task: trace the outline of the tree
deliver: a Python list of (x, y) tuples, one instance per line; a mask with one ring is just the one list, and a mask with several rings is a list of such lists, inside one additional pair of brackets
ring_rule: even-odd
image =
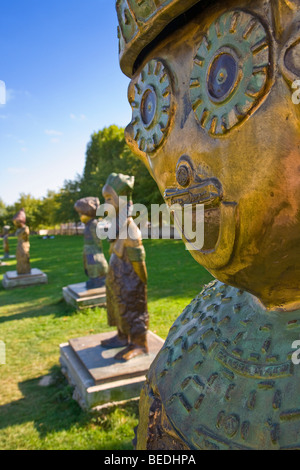
[(79, 221), (79, 217), (77, 212), (74, 208), (75, 202), (82, 197), (81, 194), (81, 178), (78, 174), (74, 181), (70, 180), (65, 180), (63, 187), (56, 196), (55, 199), (56, 208), (55, 212), (54, 219), (57, 223), (64, 223), (73, 222), (77, 223)]
[(102, 189), (109, 174), (113, 172), (127, 174), (135, 176), (135, 186), (133, 196), (135, 202), (145, 204), (148, 208), (151, 203), (162, 203), (163, 200), (155, 182), (144, 165), (130, 150), (126, 143), (124, 135), (124, 129), (113, 125), (91, 135), (91, 139), (87, 146), (85, 166), (82, 179), (81, 186), (83, 196), (97, 196), (100, 200), (102, 196)]

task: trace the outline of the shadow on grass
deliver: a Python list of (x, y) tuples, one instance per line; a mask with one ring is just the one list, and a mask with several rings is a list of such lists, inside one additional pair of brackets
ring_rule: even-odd
[[(101, 432), (114, 432), (111, 421), (111, 417), (117, 407), (111, 407), (96, 414), (83, 411), (77, 403), (72, 397), (73, 392), (73, 388), (69, 385), (58, 366), (54, 366), (49, 372), (51, 376), (51, 384), (47, 386), (41, 386), (39, 383), (42, 377), (29, 380), (19, 383), (19, 387), (24, 397), (20, 399), (0, 407), (0, 431), (8, 427), (25, 424), (32, 421), (36, 430), (38, 431), (40, 438), (45, 438), (49, 434), (69, 430), (75, 426), (78, 428), (98, 427)], [(131, 402), (118, 407), (118, 409), (137, 418), (138, 414), (138, 403)], [(112, 449), (120, 449), (120, 440), (110, 439), (109, 446)], [(121, 445), (124, 449), (132, 447), (131, 441), (125, 438)], [(108, 443), (99, 443), (96, 444), (97, 450), (102, 450), (107, 449)]]
[(72, 316), (78, 313), (76, 309), (66, 303), (62, 297), (58, 301), (50, 303), (46, 306), (43, 304), (41, 305), (31, 306), (31, 308), (26, 307), (20, 312), (10, 315), (0, 316), (0, 324), (7, 322), (31, 318), (48, 316), (52, 315), (56, 317)]

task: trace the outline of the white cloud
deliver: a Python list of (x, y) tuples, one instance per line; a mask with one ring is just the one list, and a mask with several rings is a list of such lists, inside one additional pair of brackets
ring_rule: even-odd
[(78, 115), (76, 115), (72, 113), (71, 112), (70, 117), (73, 120), (83, 121), (87, 119), (86, 115), (82, 114)]
[(45, 132), (46, 135), (53, 136), (62, 136), (63, 134), (62, 132), (55, 130), (51, 129), (53, 130), (50, 130), (46, 129)]
[(50, 142), (51, 140), (51, 143), (59, 143), (60, 141), (60, 139), (58, 138), (51, 138)]
[(21, 167), (10, 167), (6, 169), (6, 172), (12, 175), (16, 175), (25, 173), (26, 171), (26, 169)]

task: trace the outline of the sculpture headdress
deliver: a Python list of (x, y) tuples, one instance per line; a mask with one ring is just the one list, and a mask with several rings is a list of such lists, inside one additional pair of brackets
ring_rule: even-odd
[(96, 197), (87, 197), (79, 200), (75, 203), (74, 207), (76, 211), (80, 214), (82, 214), (91, 217), (96, 217), (96, 213), (100, 203), (99, 199)]
[(107, 179), (106, 184), (112, 187), (118, 196), (127, 196), (131, 198), (134, 186), (134, 177), (132, 176), (125, 175), (121, 174), (111, 173)]
[(24, 210), (22, 207), (22, 210), (21, 208), (13, 218), (14, 221), (16, 221), (20, 222), (24, 224), (26, 223), (26, 215)]
[[(119, 44), (120, 66), (125, 75), (129, 77), (133, 75), (138, 58), (146, 48), (158, 38), (161, 33), (182, 15), (187, 13), (191, 8), (200, 3), (204, 6), (215, 3), (213, 0), (208, 1), (202, 0), (116, 0), (116, 6), (119, 23), (118, 33), (119, 35)], [(296, 35), (297, 48), (299, 48), (300, 0), (270, 0), (269, 5), (272, 12), (274, 27), (277, 37), (281, 38), (284, 45), (292, 36)], [(287, 48), (296, 46), (295, 41), (289, 41)], [(284, 37), (286, 33), (289, 37)]]

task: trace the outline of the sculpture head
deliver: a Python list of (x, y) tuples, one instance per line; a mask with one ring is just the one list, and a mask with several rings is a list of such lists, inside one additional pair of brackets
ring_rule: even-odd
[(74, 207), (75, 209), (78, 213), (80, 217), (80, 220), (85, 224), (89, 223), (88, 222), (96, 217), (96, 213), (100, 203), (99, 199), (95, 197), (88, 197), (80, 199), (75, 203)]
[(124, 132), (128, 145), (145, 163), (168, 204), (205, 204), (205, 243), (203, 249), (191, 251), (192, 256), (219, 280), (254, 293), (267, 308), (288, 310), (298, 308), (300, 303), (300, 180), (299, 126), (300, 106), (292, 101), (294, 81), (300, 78), (300, 35), (299, 30), (300, 0), (230, 0), (223, 2), (199, 0), (182, 1), (178, 0), (152, 1), (118, 0), (117, 6), (120, 28), (120, 66), (131, 79), (128, 94), (133, 113), (132, 120)]
[(26, 215), (24, 210), (22, 207), (22, 209), (18, 211), (16, 215), (12, 219), (15, 226), (15, 227), (20, 228), (24, 227), (26, 224)]
[(122, 203), (126, 204), (128, 203), (130, 204), (132, 200), (132, 194), (134, 186), (134, 177), (126, 175), (113, 173), (109, 175), (103, 188), (102, 193), (106, 204), (111, 204), (114, 208), (117, 214), (122, 208)]

